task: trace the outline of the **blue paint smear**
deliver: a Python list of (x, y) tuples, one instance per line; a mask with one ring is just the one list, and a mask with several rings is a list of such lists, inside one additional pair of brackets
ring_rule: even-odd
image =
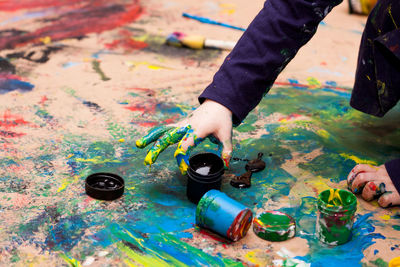
[(158, 103), (156, 106), (157, 111), (159, 111), (163, 113), (164, 114), (166, 113), (171, 114), (175, 114), (186, 115), (188, 114), (179, 107), (173, 104), (165, 103)]
[(18, 90), (24, 92), (30, 91), (35, 87), (31, 83), (22, 81), (15, 79), (0, 79), (0, 94), (4, 94), (13, 91)]
[(61, 219), (55, 226), (51, 226), (50, 230), (45, 242), (48, 248), (56, 250), (70, 251), (81, 239), (83, 236), (87, 227), (86, 223), (79, 215), (75, 215), (67, 218)]
[(296, 79), (288, 79), (288, 81), (294, 88), (299, 89), (305, 89), (305, 87), (303, 86), (295, 86), (299, 84), (299, 81)]
[(62, 68), (68, 68), (82, 64), (79, 62), (68, 62), (66, 64), (65, 62), (62, 66), (64, 67)]
[[(311, 266), (319, 266), (330, 267), (343, 266), (344, 261), (347, 266), (362, 266), (361, 261), (364, 257), (363, 251), (374, 243), (374, 239), (385, 239), (385, 237), (378, 233), (374, 233), (375, 229), (373, 225), (373, 220), (371, 219), (372, 213), (369, 213), (361, 216), (359, 214), (356, 221), (353, 226), (352, 238), (348, 243), (334, 247), (329, 247), (320, 243), (315, 235), (307, 235), (300, 237), (307, 239), (310, 249), (308, 255), (301, 257), (295, 257), (298, 259), (311, 263)], [(311, 234), (315, 232), (315, 223), (314, 225), (314, 230), (311, 230)]]

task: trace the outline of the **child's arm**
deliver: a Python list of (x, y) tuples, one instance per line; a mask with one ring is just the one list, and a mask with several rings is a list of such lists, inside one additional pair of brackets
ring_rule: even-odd
[(226, 58), (223, 64), (214, 77), (213, 81), (198, 98), (201, 103), (206, 99), (211, 99), (230, 109), (233, 113), (234, 124), (239, 124), (260, 101), (264, 94), (268, 92), (278, 75), (287, 64), (296, 54), (301, 47), (309, 41), (316, 31), (319, 24), (332, 8), (343, 0), (268, 0), (261, 11), (254, 19), (233, 50)]

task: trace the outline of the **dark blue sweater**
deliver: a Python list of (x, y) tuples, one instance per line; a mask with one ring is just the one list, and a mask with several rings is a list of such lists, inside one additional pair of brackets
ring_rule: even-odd
[[(319, 24), (330, 11), (343, 0), (267, 0), (262, 9), (249, 26), (215, 75), (213, 81), (198, 98), (201, 103), (206, 99), (210, 99), (220, 103), (231, 110), (233, 114), (233, 124), (238, 125), (261, 100), (264, 95), (269, 91), (278, 75), (303, 45), (307, 43), (315, 33)], [(400, 29), (400, 0), (380, 0), (368, 18), (361, 42), (355, 83), (350, 103), (352, 107), (369, 114), (381, 117), (398, 102), (400, 95)], [(400, 192), (400, 159), (396, 159), (385, 164), (389, 174), (398, 191)]]

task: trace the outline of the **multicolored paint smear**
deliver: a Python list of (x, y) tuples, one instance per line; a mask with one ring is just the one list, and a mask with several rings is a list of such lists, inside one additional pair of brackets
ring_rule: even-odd
[[(20, 3), (14, 3), (11, 5), (6, 2), (0, 3), (0, 9), (4, 11), (15, 11), (28, 9), (42, 8), (40, 15), (34, 17), (41, 22), (39, 26), (31, 31), (19, 30), (4, 32), (0, 36), (0, 49), (12, 49), (18, 46), (25, 45), (30, 43), (37, 44), (58, 41), (70, 38), (82, 38), (91, 33), (99, 33), (119, 27), (136, 20), (142, 12), (142, 8), (137, 0), (133, 1), (115, 1), (111, 4), (106, 0), (96, 1), (96, 5), (89, 1), (60, 1), (49, 0), (45, 1), (24, 1)], [(11, 20), (28, 20), (32, 18), (29, 14), (20, 14), (21, 18), (15, 17)]]
[[(186, 198), (186, 178), (181, 173), (193, 148), (184, 153), (178, 141), (193, 138), (199, 152), (215, 152), (219, 145), (207, 139), (202, 142), (188, 127), (178, 128), (165, 126), (178, 122), (196, 108), (198, 95), (208, 83), (226, 54), (217, 50), (193, 50), (165, 46), (163, 33), (169, 33), (174, 25), (185, 31), (192, 29), (189, 23), (197, 24), (181, 17), (182, 9), (192, 7), (205, 16), (239, 25), (234, 16), (241, 16), (242, 5), (238, 1), (235, 13), (226, 18), (226, 8), (217, 3), (214, 14), (207, 14), (209, 1), (148, 2), (144, 1), (83, 1), (27, 0), (23, 1), (0, 1), (1, 17), (0, 28), (0, 233), (0, 261), (2, 265), (89, 266), (100, 264), (112, 266), (264, 266), (273, 265), (278, 258), (282, 264), (301, 263), (317, 266), (337, 266), (345, 262), (352, 266), (387, 263), (399, 252), (399, 219), (396, 208), (381, 209), (360, 199), (349, 243), (332, 248), (322, 245), (316, 234), (317, 198), (319, 193), (328, 188), (346, 188), (346, 177), (357, 162), (369, 162), (378, 165), (398, 156), (400, 150), (399, 109), (394, 110), (382, 120), (363, 115), (349, 107), (350, 89), (339, 81), (320, 81), (321, 77), (292, 77), (288, 80), (282, 78), (243, 123), (234, 129), (234, 151), (220, 190), (256, 214), (268, 210), (279, 210), (293, 217), (297, 226), (296, 236), (277, 247), (249, 232), (236, 243), (196, 226), (196, 206)], [(111, 202), (94, 200), (86, 195), (84, 189), (85, 178), (95, 172), (111, 172), (121, 175), (125, 181), (125, 192), (121, 198)], [(256, 158), (260, 151), (266, 164), (265, 170), (252, 174), (252, 187), (240, 190), (229, 185), (232, 175), (241, 175), (249, 159)], [(140, 149), (159, 139), (164, 134), (165, 138), (156, 145), (147, 158), (152, 170), (143, 164), (148, 151)], [(240, 224), (228, 232), (240, 237), (249, 224)], [(236, 218), (246, 223), (250, 213), (246, 212)], [(214, 28), (199, 28), (203, 34)], [(144, 138), (153, 127), (158, 127)]]

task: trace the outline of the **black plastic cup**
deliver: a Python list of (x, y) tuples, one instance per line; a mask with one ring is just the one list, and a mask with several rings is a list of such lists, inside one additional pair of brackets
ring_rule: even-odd
[(223, 161), (220, 157), (213, 153), (200, 153), (193, 156), (189, 159), (189, 167), (187, 172), (188, 180), (187, 185), (187, 189), (186, 193), (189, 200), (194, 203), (197, 204), (202, 197), (205, 193), (212, 189), (220, 190), (221, 186), (222, 176), (224, 173), (224, 166)]

